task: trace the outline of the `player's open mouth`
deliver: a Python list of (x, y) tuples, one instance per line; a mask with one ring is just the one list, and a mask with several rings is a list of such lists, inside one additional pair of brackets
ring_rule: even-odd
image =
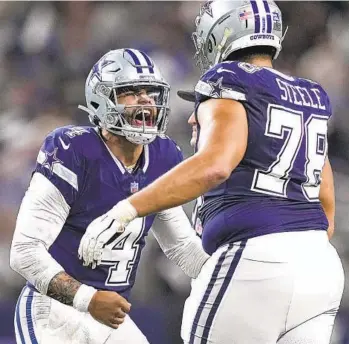
[(153, 116), (150, 110), (148, 109), (139, 109), (135, 114), (132, 121), (131, 125), (139, 127), (143, 126), (143, 117), (144, 119), (144, 125), (147, 126), (154, 126), (153, 120)]

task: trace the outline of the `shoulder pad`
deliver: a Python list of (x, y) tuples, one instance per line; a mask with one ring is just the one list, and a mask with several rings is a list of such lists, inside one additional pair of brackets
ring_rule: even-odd
[[(196, 95), (199, 102), (203, 101), (206, 98), (222, 98), (231, 99), (239, 101), (247, 101), (247, 84), (248, 74), (251, 74), (252, 68), (248, 69), (243, 63), (241, 67), (239, 62), (224, 62), (219, 64), (218, 64), (205, 73), (200, 79), (195, 88)], [(252, 67), (259, 68), (251, 65), (247, 65)], [(246, 73), (246, 69), (250, 71)]]
[(35, 171), (42, 174), (55, 185), (65, 198), (69, 206), (73, 203), (78, 191), (81, 187), (82, 181), (86, 168), (84, 153), (84, 142), (81, 135), (85, 134), (91, 137), (91, 127), (85, 127), (67, 126), (58, 128), (47, 135), (42, 145), (38, 155)]

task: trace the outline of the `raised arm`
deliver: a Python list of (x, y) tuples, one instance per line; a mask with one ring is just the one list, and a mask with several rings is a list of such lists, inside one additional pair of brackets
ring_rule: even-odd
[(197, 153), (183, 162), (148, 186), (128, 199), (141, 217), (183, 204), (192, 200), (225, 181), (230, 175), (233, 170), (241, 161), (246, 149), (248, 131), (246, 113), (242, 104), (236, 101), (228, 99), (210, 99), (200, 104), (198, 111), (198, 116), (200, 127), (199, 149)]
[(200, 125), (199, 150), (193, 156), (182, 162), (149, 185), (127, 199), (120, 202), (104, 215), (92, 222), (87, 229), (80, 243), (79, 253), (86, 264), (99, 265), (101, 261), (103, 245), (116, 233), (124, 231), (124, 227), (137, 216), (142, 217), (184, 204), (200, 196), (228, 179), (231, 173), (240, 162), (245, 154), (247, 144), (248, 130), (246, 112), (242, 104), (237, 101), (229, 99), (210, 99), (200, 104), (198, 111), (198, 118)]
[(335, 206), (335, 199), (334, 182), (332, 169), (328, 158), (327, 158), (324, 165), (322, 172), (322, 178), (320, 187), (320, 191), (319, 198), (329, 223), (329, 226), (327, 231), (329, 239), (331, 239), (334, 233), (334, 228)]

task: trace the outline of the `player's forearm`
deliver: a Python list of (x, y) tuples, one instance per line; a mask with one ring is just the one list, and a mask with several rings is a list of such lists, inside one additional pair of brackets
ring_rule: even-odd
[(73, 304), (74, 298), (78, 290), (82, 284), (66, 273), (66, 272), (62, 271), (53, 277), (48, 286), (47, 292), (47, 296), (48, 296), (64, 304), (72, 306)]
[(10, 262), (11, 268), (17, 272), (33, 285), (39, 292), (52, 298), (64, 304), (72, 306), (78, 310), (83, 312), (87, 312), (90, 301), (95, 293), (96, 289), (82, 284), (67, 274), (64, 270), (52, 257), (41, 242), (28, 238), (17, 235), (14, 240), (11, 249)]
[(153, 233), (161, 248), (167, 257), (180, 267), (185, 274), (192, 278), (196, 278), (200, 272), (202, 267), (209, 257), (209, 256), (204, 250), (200, 239), (196, 235), (186, 215), (181, 207), (177, 207), (158, 213), (153, 224), (152, 229)]
[(208, 159), (206, 155), (196, 154), (175, 167), (146, 188), (135, 194), (128, 199), (137, 211), (139, 217), (141, 217), (180, 205), (184, 204), (196, 198), (225, 181), (228, 177), (229, 173), (221, 168), (221, 165), (212, 159)]
[(34, 286), (39, 291), (43, 294), (47, 293), (48, 286), (53, 277), (59, 272), (64, 271), (63, 267), (54, 260), (45, 247), (39, 240), (28, 237), (21, 233), (17, 232), (13, 240), (10, 255), (10, 265), (12, 269), (18, 273)]
[(11, 267), (33, 285), (39, 291), (43, 294), (47, 293), (48, 286), (53, 277), (65, 269), (49, 254), (48, 250), (59, 234), (68, 215), (69, 211), (69, 207), (66, 203), (63, 196), (53, 184), (44, 176), (39, 173), (35, 173), (32, 179), (29, 187), (23, 199), (18, 216), (10, 253), (10, 263)]

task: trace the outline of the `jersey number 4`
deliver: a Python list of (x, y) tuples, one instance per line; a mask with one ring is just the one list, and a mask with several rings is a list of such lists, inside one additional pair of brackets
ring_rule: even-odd
[[(294, 163), (300, 153), (306, 155), (299, 160), (304, 161), (304, 173), (306, 180), (301, 186), (303, 194), (308, 201), (318, 201), (321, 177), (321, 172), (325, 161), (327, 150), (326, 144), (327, 140), (327, 123), (328, 117), (312, 114), (304, 124), (302, 112), (270, 104), (268, 108), (268, 116), (265, 133), (266, 136), (285, 140), (283, 145), (275, 160), (269, 167), (267, 171), (256, 170), (254, 176), (252, 186), (253, 191), (260, 192), (276, 196), (287, 197), (287, 187), (289, 180), (289, 176), (292, 171)], [(305, 152), (300, 149), (305, 134)]]
[(104, 250), (103, 255), (102, 265), (110, 265), (108, 276), (105, 282), (105, 285), (110, 286), (128, 286), (130, 282), (130, 279), (134, 265), (139, 254), (140, 247), (139, 246), (139, 241), (143, 235), (145, 224), (145, 218), (137, 218), (128, 225), (125, 231), (112, 242), (107, 245)]

